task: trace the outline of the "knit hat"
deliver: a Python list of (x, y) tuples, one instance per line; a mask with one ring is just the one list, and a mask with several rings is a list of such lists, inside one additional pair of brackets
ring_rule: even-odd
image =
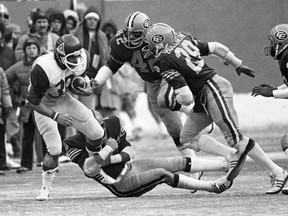
[(50, 14), (49, 21), (50, 23), (57, 19), (58, 20), (63, 24), (64, 22), (65, 24), (65, 18), (63, 13), (59, 12), (55, 13), (51, 15)]
[(38, 40), (31, 38), (27, 38), (24, 43), (23, 45), (23, 49), (24, 53), (25, 51), (28, 45), (29, 46), (33, 44), (35, 44), (36, 45), (38, 49), (38, 53), (40, 53), (40, 42), (39, 44)]
[(48, 22), (48, 18), (46, 14), (44, 13), (46, 12), (41, 11), (37, 11), (33, 14), (32, 18), (33, 22), (34, 25), (38, 19), (46, 19)]

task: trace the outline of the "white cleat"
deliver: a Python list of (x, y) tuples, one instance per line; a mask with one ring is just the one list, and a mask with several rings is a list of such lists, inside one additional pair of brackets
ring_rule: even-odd
[(41, 190), (40, 191), (40, 196), (39, 194), (36, 198), (37, 201), (47, 201), (49, 199), (50, 191), (51, 193), (51, 188), (50, 188), (46, 186), (42, 186)]
[(274, 175), (270, 175), (272, 186), (270, 189), (266, 191), (266, 194), (277, 194), (282, 190), (283, 195), (284, 194), (282, 188), (284, 187), (288, 179), (288, 172), (284, 170), (283, 171), (283, 172), (281, 176), (277, 177)]

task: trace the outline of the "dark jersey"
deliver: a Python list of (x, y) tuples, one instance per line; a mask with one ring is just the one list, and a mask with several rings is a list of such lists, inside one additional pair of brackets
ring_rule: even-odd
[[(77, 134), (68, 138), (63, 141), (68, 154), (72, 161), (73, 162), (79, 165), (81, 169), (84, 163), (85, 159), (89, 157), (88, 153), (85, 148), (85, 145), (82, 144), (87, 142), (86, 141), (85, 135), (81, 133), (77, 133)], [(118, 148), (114, 151), (112, 155), (117, 154), (123, 150), (127, 146), (132, 146), (126, 139), (126, 134), (125, 130), (121, 127), (119, 117), (113, 116), (105, 119), (104, 120), (106, 128), (107, 139), (113, 139), (118, 143)], [(106, 166), (102, 168), (106, 174), (114, 179), (118, 177), (125, 165), (125, 161), (120, 163), (112, 164)], [(99, 179), (94, 179), (97, 180)]]
[(208, 43), (203, 41), (198, 40), (192, 37), (191, 35), (183, 33), (177, 33), (177, 40), (173, 44), (166, 47), (157, 57), (154, 63), (154, 69), (175, 89), (181, 88), (187, 84), (194, 95), (196, 95), (210, 78), (216, 74), (215, 70), (209, 67), (200, 56), (205, 56), (209, 55), (209, 50)]
[(140, 47), (131, 49), (127, 48), (124, 43), (123, 36), (123, 31), (118, 31), (116, 35), (111, 39), (110, 45), (111, 47), (110, 56), (105, 65), (111, 69), (113, 73), (116, 73), (121, 66), (126, 62), (129, 62), (135, 69), (141, 78), (145, 81), (151, 82), (152, 81), (161, 79), (161, 76), (153, 70), (153, 65), (154, 59), (153, 55), (149, 55), (146, 59), (144, 56), (147, 52), (148, 44), (144, 42)]
[(283, 80), (283, 81), (288, 87), (288, 48), (282, 55), (280, 61), (279, 59), (279, 64), (281, 73)]

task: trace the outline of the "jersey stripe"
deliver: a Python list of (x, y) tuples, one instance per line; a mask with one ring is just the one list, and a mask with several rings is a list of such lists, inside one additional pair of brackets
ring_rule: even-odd
[(231, 132), (234, 143), (235, 144), (241, 140), (242, 138), (242, 134), (240, 133), (236, 124), (233, 120), (233, 118), (228, 106), (225, 100), (224, 99), (220, 89), (216, 82), (213, 81), (213, 79), (211, 79), (207, 81), (207, 83), (209, 88), (213, 94), (215, 100), (217, 104), (223, 119), (226, 125), (227, 125)]

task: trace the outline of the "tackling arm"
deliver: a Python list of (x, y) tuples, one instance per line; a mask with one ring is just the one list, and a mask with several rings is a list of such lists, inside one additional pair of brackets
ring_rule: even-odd
[(255, 73), (253, 70), (246, 66), (242, 64), (242, 60), (238, 59), (234, 54), (234, 53), (229, 50), (229, 48), (222, 44), (217, 42), (208, 42), (209, 52), (209, 54), (214, 54), (224, 60), (224, 64), (228, 65), (232, 65), (236, 70), (237, 74), (239, 75), (242, 73), (246, 74), (246, 75), (251, 77), (255, 77)]
[(229, 48), (222, 44), (217, 42), (208, 42), (208, 43), (210, 54), (214, 54), (224, 60), (224, 64), (232, 65), (234, 68), (238, 68), (242, 63), (242, 60), (241, 60), (236, 57), (235, 57), (234, 53), (229, 50)]
[(103, 85), (113, 74), (112, 70), (108, 67), (105, 65), (101, 67), (98, 72), (95, 78), (93, 79), (92, 80), (92, 88), (97, 88), (99, 86)]

